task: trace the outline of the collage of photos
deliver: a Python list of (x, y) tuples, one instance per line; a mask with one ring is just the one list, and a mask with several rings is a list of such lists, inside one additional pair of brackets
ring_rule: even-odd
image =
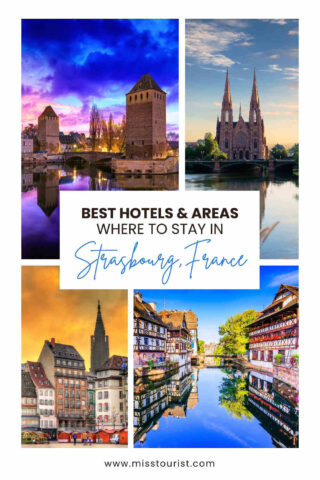
[[(299, 147), (298, 130), (299, 28), (297, 19), (210, 19), (185, 21), (185, 71), (179, 71), (179, 19), (87, 19), (26, 19), (22, 20), (21, 207), (21, 258), (28, 261), (22, 270), (21, 447), (68, 448), (85, 447), (136, 448), (299, 448)], [(110, 190), (130, 191), (134, 201), (135, 191), (156, 191), (178, 191), (180, 184), (194, 199), (199, 191), (259, 191), (260, 203), (260, 289), (238, 290), (150, 290), (123, 286), (123, 290), (60, 290), (59, 270), (60, 248), (60, 191), (100, 191), (107, 201)], [(179, 118), (179, 77), (185, 75), (185, 119)], [(179, 160), (179, 133), (185, 128), (185, 140)], [(133, 310), (127, 314), (132, 300)]]

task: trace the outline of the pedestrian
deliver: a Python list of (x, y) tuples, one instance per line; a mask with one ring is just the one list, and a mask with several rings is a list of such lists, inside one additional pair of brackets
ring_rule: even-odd
[(87, 438), (85, 431), (83, 434), (83, 446), (85, 446)]
[(89, 434), (89, 440), (88, 438), (89, 442), (89, 446), (93, 445), (92, 444), (92, 436), (93, 435)]
[(75, 447), (76, 445), (77, 434), (75, 432), (73, 435), (73, 441)]

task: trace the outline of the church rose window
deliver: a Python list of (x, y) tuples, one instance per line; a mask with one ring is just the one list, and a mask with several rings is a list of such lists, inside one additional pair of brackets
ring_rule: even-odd
[(242, 132), (238, 133), (238, 134), (236, 138), (236, 141), (237, 145), (241, 146), (245, 146), (246, 144), (246, 135)]

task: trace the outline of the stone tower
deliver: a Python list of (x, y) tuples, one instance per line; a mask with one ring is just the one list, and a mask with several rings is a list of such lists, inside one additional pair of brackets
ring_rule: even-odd
[(49, 153), (60, 153), (59, 130), (59, 117), (54, 111), (51, 106), (47, 106), (40, 116), (38, 118), (38, 138), (40, 146), (40, 149)]
[(105, 331), (102, 317), (101, 312), (100, 302), (98, 299), (98, 307), (96, 323), (94, 333), (91, 337), (91, 365), (90, 370), (93, 374), (96, 369), (109, 359), (109, 337), (105, 335)]
[(266, 139), (264, 135), (264, 123), (262, 118), (255, 70), (254, 75), (250, 105), (249, 122), (246, 122), (243, 117), (240, 104), (239, 117), (238, 121), (233, 121), (232, 101), (231, 98), (229, 78), (229, 72), (227, 71), (221, 111), (221, 120), (217, 119), (216, 136), (220, 149), (227, 154), (229, 160), (238, 160), (242, 161), (259, 160), (264, 160), (268, 158), (268, 148), (266, 144)]
[(165, 158), (167, 154), (166, 125), (166, 94), (149, 74), (144, 74), (126, 96), (126, 154), (127, 158), (144, 158), (148, 159), (157, 158)]

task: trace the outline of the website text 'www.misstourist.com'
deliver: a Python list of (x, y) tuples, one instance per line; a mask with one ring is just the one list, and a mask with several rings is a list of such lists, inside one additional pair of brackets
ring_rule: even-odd
[(120, 460), (104, 461), (105, 467), (108, 468), (211, 468), (215, 467), (215, 462), (212, 460), (145, 460), (134, 460), (130, 461)]

